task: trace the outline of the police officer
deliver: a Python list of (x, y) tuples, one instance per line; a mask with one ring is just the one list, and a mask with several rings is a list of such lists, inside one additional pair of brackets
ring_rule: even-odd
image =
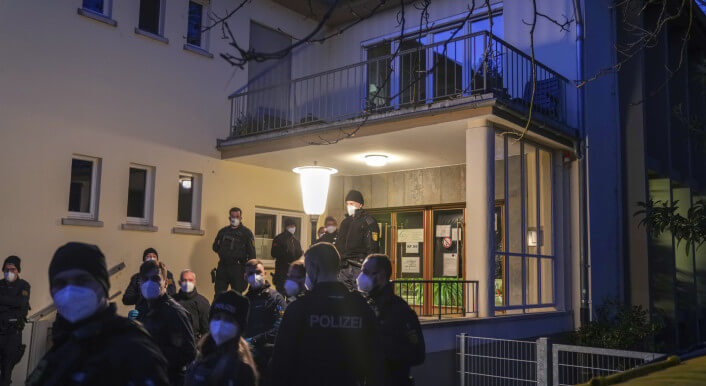
[(352, 291), (356, 290), (356, 280), (360, 272), (363, 260), (367, 255), (379, 252), (379, 229), (377, 220), (365, 212), (362, 208), (364, 204), (364, 200), (362, 194), (356, 190), (351, 190), (345, 197), (347, 213), (345, 219), (342, 221), (335, 245), (341, 255), (342, 263), (339, 279), (342, 282)]
[(342, 386), (363, 385), (382, 385), (381, 359), (377, 345), (379, 337), (374, 313), (358, 292), (351, 292), (337, 280), (340, 257), (332, 244), (320, 243), (311, 247), (305, 254), (305, 263), (310, 291), (298, 300), (290, 304), (284, 315), (277, 337), (271, 363), (273, 385), (338, 385)]
[(269, 361), (279, 325), (286, 306), (285, 298), (271, 287), (270, 283), (265, 280), (266, 274), (263, 264), (258, 259), (252, 259), (246, 263), (246, 277), (249, 287), (245, 295), (249, 302), (248, 326), (243, 336), (253, 347), (254, 358), (258, 368), (265, 378), (266, 365)]
[(139, 323), (116, 315), (116, 305), (108, 301), (109, 279), (104, 254), (94, 245), (73, 242), (60, 247), (54, 255), (49, 267), (50, 291), (58, 312), (52, 330), (53, 344), (27, 380), (27, 385), (169, 385), (166, 360), (149, 335)]
[(30, 284), (19, 277), (21, 270), (21, 261), (19, 257), (13, 255), (6, 258), (2, 266), (3, 278), (0, 282), (0, 385), (9, 385), (11, 381), (12, 370), (22, 357), (25, 348), (22, 344), (21, 333), (24, 327), (29, 308)]
[(241, 293), (245, 288), (247, 283), (243, 280), (244, 274), (244, 265), (247, 261), (256, 257), (256, 253), (254, 245), (254, 237), (252, 232), (242, 224), (242, 210), (236, 207), (232, 207), (229, 212), (230, 225), (223, 228), (218, 232), (213, 244), (213, 251), (219, 254), (219, 260), (216, 272), (214, 289), (216, 294), (227, 291), (229, 284), (231, 288)]
[[(142, 320), (142, 318), (147, 311), (147, 302), (141, 294), (140, 287), (141, 283), (139, 273), (135, 273), (131, 278), (129, 283), (123, 295), (122, 299), (123, 305), (135, 305), (135, 309), (137, 312), (135, 319)], [(143, 264), (145, 261), (152, 260), (159, 261), (158, 253), (155, 249), (150, 247), (144, 250), (142, 260)], [(173, 275), (170, 271), (167, 271), (167, 293), (171, 296), (176, 296), (176, 288)]]
[(202, 295), (198, 293), (196, 286), (196, 275), (192, 270), (187, 269), (181, 272), (179, 284), (180, 284), (180, 292), (175, 296), (175, 300), (189, 313), (192, 329), (194, 333), (194, 337), (196, 342), (204, 335), (208, 332), (208, 318), (210, 306), (209, 301)]
[(142, 296), (148, 301), (148, 310), (142, 319), (143, 324), (161, 350), (167, 360), (170, 385), (183, 385), (186, 366), (195, 358), (196, 352), (194, 337), (188, 312), (168, 295), (166, 291), (167, 284), (166, 279), (166, 268), (164, 264), (155, 260), (147, 260), (140, 267), (141, 290)]
[(275, 261), (275, 271), (273, 279), (273, 283), (275, 287), (280, 293), (284, 293), (284, 284), (290, 263), (300, 258), (303, 252), (299, 241), (294, 235), (296, 231), (296, 225), (293, 219), (287, 218), (285, 221), (285, 231), (275, 237), (272, 244), (271, 255)]
[(316, 242), (326, 242), (330, 243), (335, 244), (338, 236), (337, 222), (332, 216), (327, 216), (324, 223), (325, 227), (325, 233), (321, 236), (319, 238)]
[(306, 272), (303, 259), (299, 259), (290, 264), (287, 279), (284, 284), (286, 299), (288, 305), (292, 302), (302, 297), (306, 292), (305, 282), (306, 276)]
[(425, 358), (425, 345), (418, 317), (405, 301), (394, 293), (393, 286), (390, 280), (392, 269), (391, 263), (388, 257), (382, 254), (372, 254), (365, 259), (361, 273), (357, 280), (359, 290), (365, 293), (372, 299), (377, 317), (382, 338), (381, 342), (384, 359), (384, 385), (389, 386), (405, 386), (414, 385), (414, 381), (410, 376), (410, 367), (422, 364)]

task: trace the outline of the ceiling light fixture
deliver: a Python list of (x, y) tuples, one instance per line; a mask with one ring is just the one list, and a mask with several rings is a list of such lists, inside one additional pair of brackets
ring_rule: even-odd
[(379, 167), (384, 166), (386, 165), (388, 160), (388, 156), (383, 154), (367, 154), (369, 155), (365, 155), (365, 162), (368, 166)]

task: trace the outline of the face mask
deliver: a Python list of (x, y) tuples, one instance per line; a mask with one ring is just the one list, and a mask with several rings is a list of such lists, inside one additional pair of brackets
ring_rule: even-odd
[(313, 284), (308, 274), (306, 276), (305, 282), (305, 286), (307, 290), (311, 290), (313, 288)]
[(263, 275), (255, 274), (253, 274), (248, 277), (248, 281), (251, 287), (255, 289), (257, 289), (261, 288), (264, 284), (264, 279)]
[(335, 226), (327, 226), (326, 228), (326, 232), (331, 233), (335, 232), (336, 228)]
[(236, 218), (231, 218), (230, 223), (231, 221), (231, 225), (235, 227), (239, 226), (240, 222), (240, 220)]
[(368, 293), (372, 290), (374, 289), (374, 283), (372, 279), (368, 276), (362, 273), (361, 273), (356, 280), (358, 289), (362, 292)]
[(68, 285), (56, 293), (53, 297), (58, 313), (72, 324), (87, 318), (95, 313), (99, 304), (98, 297), (92, 289), (78, 286)]
[(195, 287), (194, 283), (189, 281), (184, 281), (186, 282), (182, 282), (180, 286), (182, 291), (188, 293), (190, 293), (194, 291)]
[(144, 262), (156, 260), (158, 260), (154, 257), (149, 257), (145, 259)]
[(211, 335), (218, 346), (234, 338), (238, 335), (238, 328), (235, 324), (219, 320), (215, 320), (210, 322), (209, 326)]
[(294, 234), (296, 230), (296, 228), (294, 227), (290, 227), (286, 229), (288, 230), (287, 231), (291, 233), (292, 234)]
[(357, 209), (355, 206), (351, 205), (347, 205), (347, 212), (349, 216), (354, 216), (355, 213)]
[(285, 291), (287, 295), (288, 296), (294, 296), (299, 293), (299, 284), (292, 280), (287, 280), (284, 284)]
[(141, 293), (145, 299), (154, 299), (160, 296), (161, 289), (159, 283), (150, 280), (145, 282), (141, 284)]
[(17, 276), (14, 272), (5, 272), (4, 275), (5, 280), (9, 282), (13, 282), (16, 280)]

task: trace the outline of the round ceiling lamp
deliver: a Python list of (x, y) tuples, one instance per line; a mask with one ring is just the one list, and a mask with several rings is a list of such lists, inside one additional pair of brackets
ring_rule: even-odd
[(388, 156), (383, 154), (367, 154), (369, 155), (365, 155), (364, 160), (365, 158), (365, 163), (369, 166), (377, 167), (381, 167), (386, 165), (388, 160)]

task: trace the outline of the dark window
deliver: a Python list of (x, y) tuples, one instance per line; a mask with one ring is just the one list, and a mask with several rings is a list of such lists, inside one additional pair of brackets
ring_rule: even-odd
[(93, 162), (91, 161), (78, 159), (72, 159), (71, 175), (71, 179), (69, 199), (69, 211), (73, 212), (90, 213), (91, 209), (91, 202), (93, 170)]
[(83, 1), (82, 5), (83, 9), (89, 10), (94, 12), (103, 14), (104, 12), (104, 0), (83, 0)]
[(145, 212), (146, 185), (147, 179), (147, 170), (136, 168), (130, 168), (129, 175), (129, 185), (128, 198), (127, 217), (142, 218), (146, 217)]
[(140, 0), (139, 19), (139, 29), (158, 35), (160, 34), (160, 10), (161, 0)]
[(192, 217), (194, 182), (194, 176), (181, 175), (179, 179), (178, 214), (177, 222), (192, 223)]
[(201, 47), (202, 42), (202, 25), (203, 5), (193, 2), (189, 2), (188, 28), (187, 33), (187, 44)]

